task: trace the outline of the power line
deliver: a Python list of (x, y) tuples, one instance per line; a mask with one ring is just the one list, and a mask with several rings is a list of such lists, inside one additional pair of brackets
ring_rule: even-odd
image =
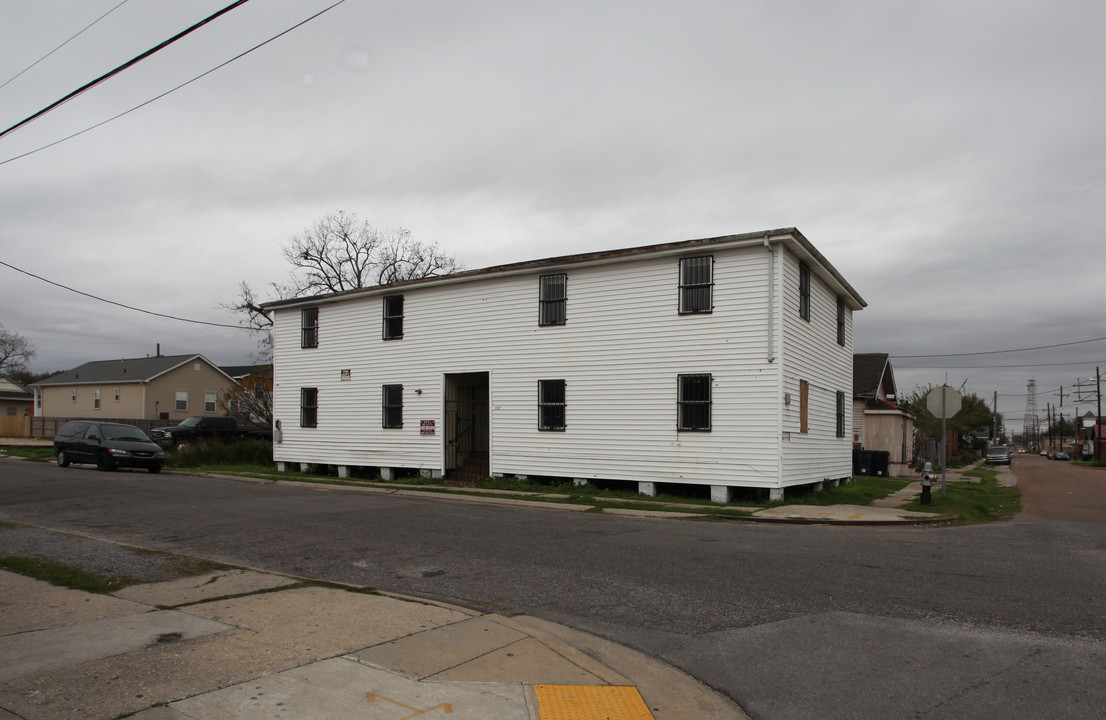
[(1094, 365), (1103, 364), (1102, 361), (1094, 360), (1086, 361), (1051, 363), (1003, 365), (943, 366), (896, 365), (896, 367), (903, 369), (931, 369), (935, 370), (956, 369), (993, 369), (1016, 368), (1031, 368), (1064, 366), (1085, 365)]
[(7, 80), (0, 84), (0, 88), (4, 87), (21, 76), (65, 46), (102, 20), (124, 4), (130, 0), (123, 0), (116, 5), (56, 47)]
[(285, 35), (345, 2), (345, 0), (338, 0), (333, 4), (279, 33), (197, 76), (123, 112), (73, 134), (13, 157), (0, 161), (0, 166), (36, 153), (67, 141), (104, 125), (150, 104), (228, 65)]
[(210, 326), (252, 331), (252, 328), (239, 325), (233, 325), (190, 319), (155, 312), (99, 297), (47, 279), (0, 260), (0, 264), (28, 276), (65, 290), (102, 302), (153, 316), (190, 323)]
[(250, 0), (235, 0), (237, 1), (200, 21), (169, 39), (150, 49), (70, 93), (64, 97), (0, 133), (0, 138), (31, 122), (125, 70), (230, 11), (244, 4)]
[(1072, 346), (1106, 340), (1106, 337), (1102, 337), (1084, 340), (1057, 344), (1023, 348), (1003, 350), (962, 353), (939, 354), (929, 355), (891, 355), (890, 357), (897, 359), (913, 359), (959, 357), (1012, 353)]

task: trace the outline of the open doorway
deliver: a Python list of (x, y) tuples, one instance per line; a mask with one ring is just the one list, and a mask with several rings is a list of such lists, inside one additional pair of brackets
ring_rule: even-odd
[(444, 478), (447, 484), (472, 485), (489, 475), (489, 440), (490, 430), (489, 401), (489, 373), (479, 373), (449, 374), (445, 375), (445, 467)]

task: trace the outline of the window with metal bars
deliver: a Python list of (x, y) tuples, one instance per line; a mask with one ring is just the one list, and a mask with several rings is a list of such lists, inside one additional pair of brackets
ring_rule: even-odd
[(567, 315), (567, 274), (556, 274), (554, 275), (544, 275), (539, 277), (539, 326), (566, 325)]
[(538, 402), (539, 430), (550, 431), (564, 431), (566, 427), (566, 382), (562, 379), (556, 380), (538, 380)]
[(811, 314), (811, 275), (810, 268), (804, 263), (800, 263), (799, 267), (800, 279), (799, 277), (800, 284), (799, 313), (801, 318), (809, 322)]
[(711, 394), (712, 378), (710, 374), (678, 375), (678, 431), (711, 431), (711, 420), (712, 398)]
[(318, 308), (313, 307), (301, 309), (301, 348), (314, 348), (318, 347), (318, 330), (319, 312)]
[(845, 346), (846, 316), (846, 310), (844, 298), (839, 296), (837, 299), (837, 343), (841, 346)]
[(300, 427), (311, 428), (317, 427), (318, 413), (318, 389), (313, 387), (300, 389)]
[(836, 394), (836, 437), (841, 438), (845, 437), (845, 393), (839, 390)]
[(404, 320), (404, 299), (402, 295), (383, 297), (383, 340), (402, 339), (404, 332), (403, 324)]
[(713, 266), (713, 256), (702, 256), (681, 259), (679, 263), (679, 314), (685, 314), (708, 313), (712, 312)]
[(382, 385), (382, 428), (399, 429), (403, 427), (403, 386), (399, 384)]

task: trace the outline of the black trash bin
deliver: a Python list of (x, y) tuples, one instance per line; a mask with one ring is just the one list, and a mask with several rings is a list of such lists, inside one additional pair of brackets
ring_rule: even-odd
[(883, 477), (889, 477), (890, 457), (890, 452), (886, 451), (870, 451), (871, 458), (869, 467), (870, 469), (869, 475)]

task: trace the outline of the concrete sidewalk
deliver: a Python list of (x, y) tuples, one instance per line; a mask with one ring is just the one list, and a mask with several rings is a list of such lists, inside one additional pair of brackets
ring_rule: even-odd
[(215, 720), (283, 717), (298, 720), (397, 720), (416, 717), (494, 720), (744, 718), (739, 708), (690, 677), (658, 661), (596, 637), (527, 616), (505, 617), (417, 599), (301, 582), (295, 578), (247, 570), (223, 570), (198, 576), (128, 587), (109, 595), (89, 594), (0, 570), (0, 720), (110, 719), (126, 715), (143, 720)]

